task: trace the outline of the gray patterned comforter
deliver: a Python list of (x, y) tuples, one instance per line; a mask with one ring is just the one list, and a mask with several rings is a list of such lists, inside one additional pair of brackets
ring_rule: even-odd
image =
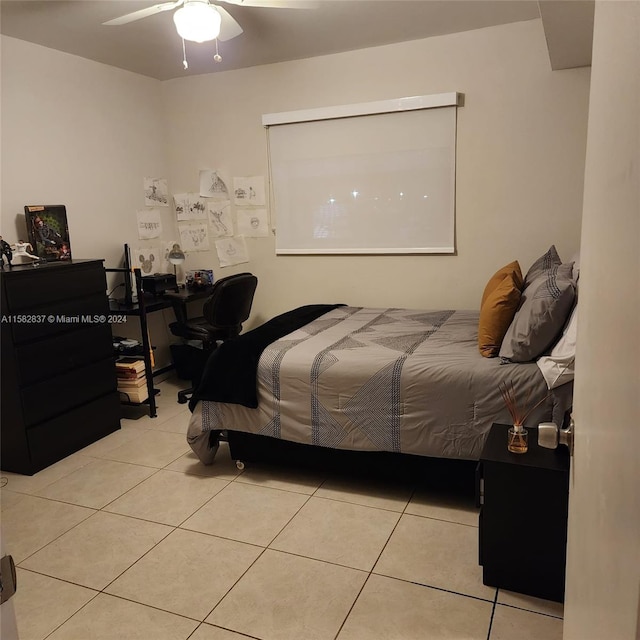
[[(193, 411), (186, 438), (202, 462), (211, 464), (217, 447), (208, 443), (210, 430), (238, 430), (308, 444), (341, 449), (397, 452), (446, 458), (477, 459), (492, 422), (511, 423), (498, 387), (501, 382), (513, 383), (520, 397), (531, 405), (550, 393), (536, 364), (501, 364), (499, 359), (482, 358), (477, 348), (478, 311), (435, 311), (339, 307), (269, 345), (263, 352), (258, 365), (258, 408), (250, 408), (236, 404), (200, 401)], [(530, 416), (528, 424), (551, 420), (560, 421), (571, 402), (571, 383), (555, 390)]]

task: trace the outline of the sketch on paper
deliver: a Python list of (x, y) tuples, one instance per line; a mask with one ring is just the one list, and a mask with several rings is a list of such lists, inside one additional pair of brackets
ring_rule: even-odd
[(237, 177), (233, 179), (234, 195), (234, 201), (236, 205), (250, 205), (263, 206), (266, 204), (265, 195), (265, 181), (263, 176), (256, 176), (252, 177)]
[(230, 207), (230, 201), (222, 202), (207, 202), (208, 210), (209, 223), (214, 237), (229, 236), (233, 236), (233, 226)]
[(150, 275), (158, 271), (158, 267), (160, 263), (160, 246), (150, 245), (131, 247), (131, 259), (133, 268), (138, 268), (141, 270), (142, 276)]
[(206, 218), (206, 207), (205, 200), (199, 194), (193, 193), (186, 193), (182, 194), (175, 194), (174, 198), (176, 210), (176, 217), (178, 221), (200, 220)]
[(206, 213), (207, 210), (205, 201), (199, 194), (191, 193), (189, 195), (189, 220), (198, 220), (205, 219), (207, 214)]
[(209, 169), (199, 171), (200, 196), (220, 200), (229, 200), (229, 195), (227, 187), (225, 183), (219, 176), (215, 170), (207, 170)]
[(141, 239), (151, 239), (160, 237), (162, 233), (161, 215), (159, 209), (146, 209), (136, 211), (137, 218), (138, 236)]
[(189, 211), (189, 194), (185, 193), (180, 194), (174, 194), (173, 198), (174, 200), (176, 215), (177, 220), (179, 221), (188, 219)]
[(178, 225), (180, 237), (180, 245), (185, 252), (194, 251), (209, 251), (209, 245), (208, 224), (206, 222), (195, 224), (182, 224)]
[(268, 222), (266, 209), (237, 209), (237, 224), (238, 234), (248, 237), (268, 237)]
[(234, 236), (216, 240), (215, 243), (217, 253), (221, 267), (225, 267), (248, 262), (249, 260), (245, 241), (243, 236)]
[(168, 188), (166, 179), (159, 178), (145, 177), (144, 180), (144, 189), (145, 205), (150, 206), (163, 206), (168, 207), (169, 203)]

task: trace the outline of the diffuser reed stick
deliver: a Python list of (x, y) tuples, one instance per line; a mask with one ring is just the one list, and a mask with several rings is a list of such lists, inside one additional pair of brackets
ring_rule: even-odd
[(511, 417), (513, 426), (523, 426), (526, 419), (538, 406), (548, 398), (550, 394), (546, 395), (531, 407), (527, 408), (532, 390), (529, 390), (522, 405), (519, 403), (513, 380), (508, 383), (500, 383), (499, 388), (500, 392)]

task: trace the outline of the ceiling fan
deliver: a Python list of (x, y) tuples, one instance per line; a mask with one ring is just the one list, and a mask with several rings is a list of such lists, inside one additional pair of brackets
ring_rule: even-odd
[(226, 41), (238, 36), (243, 33), (243, 29), (220, 3), (252, 7), (275, 8), (314, 8), (315, 0), (218, 0), (214, 2), (210, 0), (173, 0), (147, 7), (108, 21), (102, 24), (109, 26), (119, 26), (163, 12), (176, 9), (173, 18), (178, 34), (182, 38), (183, 58), (183, 69), (188, 69), (185, 40), (199, 43), (216, 40), (216, 50), (213, 58), (217, 63), (222, 60), (218, 48), (218, 40)]
[(190, 40), (196, 42), (203, 42), (216, 39), (223, 41), (229, 40), (241, 34), (243, 30), (236, 20), (219, 3), (224, 3), (249, 7), (276, 8), (313, 8), (315, 3), (304, 0), (219, 0), (213, 2), (209, 0), (174, 0), (150, 6), (108, 21), (102, 24), (109, 26), (119, 26), (163, 12), (175, 9), (174, 20), (179, 35), (185, 40)]

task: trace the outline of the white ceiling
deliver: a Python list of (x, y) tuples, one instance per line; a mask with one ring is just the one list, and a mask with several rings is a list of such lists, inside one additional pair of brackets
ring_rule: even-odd
[[(243, 34), (220, 45), (221, 63), (213, 62), (214, 43), (187, 43), (188, 71), (182, 68), (182, 43), (175, 30), (170, 10), (123, 26), (102, 26), (103, 22), (154, 4), (153, 0), (1, 0), (0, 5), (0, 30), (2, 34), (31, 42), (162, 80), (329, 54), (532, 19), (542, 17), (554, 69), (589, 64), (593, 15), (593, 0), (544, 0), (539, 4), (534, 0), (317, 0), (313, 9), (258, 8), (221, 3), (245, 30)], [(554, 65), (554, 49), (560, 51), (560, 61)], [(583, 17), (576, 21), (575, 16), (581, 6)]]

